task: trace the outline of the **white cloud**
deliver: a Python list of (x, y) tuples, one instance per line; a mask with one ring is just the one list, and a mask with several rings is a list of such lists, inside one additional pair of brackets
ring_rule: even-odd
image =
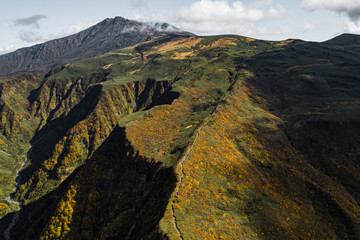
[(0, 55), (6, 54), (7, 53), (12, 52), (18, 49), (27, 46), (23, 44), (11, 44), (13, 45), (9, 45), (4, 47), (0, 47)]
[(51, 34), (46, 37), (46, 41), (49, 40), (65, 37), (70, 35), (75, 34), (96, 24), (96, 23), (87, 24), (83, 24), (79, 23), (80, 24), (75, 24), (71, 25), (65, 30), (59, 33), (55, 34)]
[(223, 33), (228, 32), (245, 34), (250, 35), (253, 31), (254, 23), (266, 19), (275, 18), (281, 15), (285, 10), (283, 6), (278, 4), (274, 4), (272, 0), (262, 0), (246, 5), (241, 1), (236, 1), (231, 4), (226, 0), (200, 0), (195, 2), (188, 7), (183, 8), (179, 10), (178, 26), (185, 30), (201, 33)]
[(42, 40), (43, 40), (43, 36), (39, 33), (34, 31), (25, 31), (23, 30), (19, 32), (19, 36), (20, 40), (21, 40), (28, 43), (33, 43), (38, 42)]
[(303, 8), (309, 10), (324, 9), (337, 12), (340, 13), (344, 13), (350, 17), (352, 19), (358, 19), (360, 16), (360, 1), (358, 0), (303, 0), (302, 4)]
[(66, 36), (74, 34), (79, 32), (94, 25), (96, 23), (92, 23), (90, 24), (78, 24), (70, 25), (66, 30), (61, 33), (64, 36)]
[(358, 34), (360, 34), (360, 19), (356, 21), (346, 21), (345, 23), (345, 27), (344, 27), (346, 32)]
[(121, 33), (140, 32), (154, 31), (161, 32), (177, 32), (181, 31), (181, 30), (172, 25), (166, 23), (160, 22), (143, 22), (136, 26), (125, 26)]
[(170, 22), (172, 19), (170, 17), (163, 14), (154, 12), (150, 12), (150, 13), (143, 15), (136, 15), (135, 18), (137, 21), (144, 22)]
[(91, 24), (75, 24), (70, 26), (65, 30), (60, 33), (56, 34), (52, 34), (45, 36), (41, 35), (39, 32), (35, 31), (28, 31), (22, 30), (17, 34), (19, 34), (19, 38), (22, 42), (17, 43), (6, 46), (0, 47), (0, 55), (15, 51), (16, 50), (20, 48), (27, 47), (31, 46), (31, 45), (63, 37), (71, 35), (79, 32), (95, 24), (93, 23)]
[(254, 3), (247, 6), (240, 1), (234, 1), (231, 5), (226, 1), (222, 0), (218, 1), (208, 0), (201, 0), (194, 3), (189, 7), (180, 9), (179, 13), (180, 17), (184, 20), (195, 21), (232, 21), (258, 21), (266, 18), (278, 16), (284, 10), (282, 6), (279, 5), (277, 8), (271, 6), (272, 1), (258, 1)]
[(307, 10), (314, 11), (312, 10), (322, 9), (332, 11), (337, 13), (342, 14), (348, 17), (348, 19), (345, 23), (344, 29), (348, 32), (355, 33), (360, 33), (360, 0), (303, 0), (302, 7)]

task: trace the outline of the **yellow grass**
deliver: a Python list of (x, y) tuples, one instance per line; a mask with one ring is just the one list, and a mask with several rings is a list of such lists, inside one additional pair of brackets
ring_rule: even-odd
[(224, 38), (220, 38), (220, 39), (212, 43), (210, 46), (208, 45), (201, 47), (200, 50), (207, 50), (215, 48), (224, 48), (228, 46), (229, 45), (236, 45), (236, 42), (240, 41), (239, 40), (235, 38), (225, 37)]
[(251, 38), (246, 38), (246, 41), (249, 43), (255, 41), (255, 39)]
[(277, 45), (280, 46), (284, 46), (288, 45), (288, 44), (293, 42), (295, 40), (286, 40), (284, 41), (278, 42)]
[(112, 66), (114, 64), (109, 64), (107, 65), (106, 65), (102, 68), (105, 70)]
[(125, 53), (117, 53), (117, 55), (124, 56), (129, 56), (133, 54)]
[(180, 53), (176, 52), (170, 57), (173, 59), (184, 59), (189, 56), (193, 56), (194, 54), (194, 52), (192, 51), (190, 52), (186, 52)]
[(157, 52), (160, 53), (164, 53), (175, 50), (183, 48), (188, 48), (189, 50), (203, 40), (203, 38), (200, 38), (193, 37), (189, 38), (181, 39), (180, 40), (168, 43), (165, 43), (153, 49)]

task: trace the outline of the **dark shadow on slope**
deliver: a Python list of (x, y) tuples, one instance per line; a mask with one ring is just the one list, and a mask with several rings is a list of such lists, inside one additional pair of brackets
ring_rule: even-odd
[[(30, 231), (29, 226), (36, 224), (40, 226), (45, 226), (50, 219), (51, 215), (55, 209), (60, 197), (66, 190), (68, 184), (76, 175), (81, 168), (79, 167), (56, 189), (34, 202), (24, 206), (20, 213), (19, 220), (12, 230), (11, 233), (11, 239), (30, 239), (25, 237), (25, 232), (19, 233), (18, 230), (22, 231), (25, 229)], [(0, 240), (5, 239), (3, 234), (11, 222), (12, 218), (15, 213), (10, 213), (3, 217), (0, 221)], [(22, 236), (20, 237), (14, 235), (16, 235)]]
[[(41, 88), (48, 88), (50, 92), (56, 92), (57, 96), (60, 96), (62, 100), (58, 104), (55, 109), (48, 113), (48, 120), (45, 126), (36, 132), (31, 141), (32, 145), (32, 149), (30, 155), (31, 165), (21, 172), (21, 184), (27, 182), (39, 168), (41, 168), (43, 162), (51, 157), (54, 151), (56, 145), (68, 132), (72, 128), (78, 123), (88, 117), (94, 110), (102, 90), (102, 85), (91, 85), (100, 82), (106, 79), (106, 71), (98, 75), (93, 75), (76, 81), (71, 79), (72, 84), (67, 91), (58, 92), (66, 82), (58, 79), (53, 80), (49, 80), (49, 83), (44, 82), (37, 92), (34, 92), (29, 99), (33, 106), (43, 110), (46, 106), (40, 105), (44, 103)], [(157, 81), (149, 79), (147, 80), (135, 83), (135, 91), (136, 103), (141, 103), (134, 106), (134, 111), (137, 111), (136, 106), (141, 106), (141, 110), (146, 110), (151, 108), (156, 105), (171, 104), (173, 100), (179, 97), (179, 93), (172, 91), (171, 81)], [(74, 92), (83, 95), (81, 100), (65, 117), (65, 113), (56, 119), (55, 116), (61, 106), (63, 108), (63, 103), (71, 99)], [(28, 198), (30, 194), (36, 186), (38, 178), (35, 178), (23, 197)], [(55, 180), (58, 176), (56, 171), (51, 171), (49, 177)], [(60, 160), (55, 168), (61, 164)], [(84, 89), (84, 92), (78, 90)], [(65, 150), (62, 154), (66, 154)], [(64, 156), (60, 155), (60, 159)]]
[(360, 170), (360, 166), (359, 162), (360, 158), (359, 146), (360, 140), (360, 121), (351, 120), (337, 121), (313, 120), (307, 120), (300, 124), (299, 123), (291, 128), (287, 129), (287, 134), (293, 146), (306, 156), (307, 161), (314, 167), (335, 180), (347, 189), (360, 205), (360, 182), (357, 174)]
[[(19, 221), (12, 231), (14, 239), (38, 239), (45, 227), (56, 214), (54, 210), (71, 185), (78, 186), (75, 199), (76, 203), (73, 214), (73, 219), (70, 226), (71, 230), (66, 237), (70, 239), (95, 239), (102, 235), (101, 239), (168, 239), (159, 231), (158, 224), (163, 216), (170, 197), (176, 185), (176, 176), (173, 168), (166, 168), (150, 159), (143, 158), (135, 151), (126, 137), (125, 129), (117, 126), (89, 161), (69, 176), (57, 189), (31, 204), (24, 206)], [(5, 225), (10, 216), (7, 216), (0, 221), (0, 226)]]
[[(326, 174), (329, 178), (329, 187), (333, 184), (342, 185), (356, 200), (359, 206), (360, 179), (358, 173), (360, 169), (360, 158), (358, 146), (360, 138), (360, 43), (356, 41), (350, 43), (351, 47), (341, 41), (350, 42), (348, 37), (335, 41), (330, 41), (322, 43), (315, 43), (295, 42), (286, 46), (284, 50), (260, 54), (250, 59), (245, 61), (246, 65), (256, 76), (247, 82), (255, 88), (254, 94), (260, 96), (266, 100), (262, 105), (284, 121), (280, 127), (289, 142), (319, 174)], [(359, 239), (360, 234), (358, 223), (359, 219), (352, 219), (347, 211), (341, 208), (347, 203), (336, 202), (333, 196), (318, 187), (308, 184), (306, 192), (322, 222), (330, 224), (338, 239)], [(275, 173), (276, 178), (285, 179), (281, 174)], [(292, 192), (290, 187), (286, 190)], [(300, 171), (308, 171), (304, 169)]]
[(88, 115), (92, 113), (99, 99), (101, 93), (102, 87), (101, 85), (95, 85), (90, 87), (86, 90), (84, 98), (69, 112), (66, 116), (62, 115), (58, 118), (48, 121), (44, 127), (39, 131), (37, 131), (31, 141), (32, 145), (31, 153), (29, 157), (31, 160), (31, 165), (25, 169), (20, 173), (22, 177), (20, 185), (29, 180), (31, 174), (39, 168), (43, 162), (45, 160), (50, 157), (53, 151), (56, 144), (64, 135), (67, 132), (79, 122), (85, 119)]
[(312, 201), (312, 205), (316, 213), (328, 222), (330, 228), (334, 230), (338, 239), (344, 239), (355, 240), (359, 239), (360, 233), (358, 227), (355, 222), (353, 218), (334, 200), (332, 195), (322, 190), (313, 184), (307, 181), (306, 186), (308, 191), (309, 197)]
[(170, 104), (176, 99), (180, 96), (180, 93), (172, 91), (172, 82), (168, 81), (157, 81), (153, 79), (147, 79), (146, 81), (144, 90), (140, 94), (139, 86), (140, 82), (136, 82), (135, 87), (136, 106), (134, 108), (134, 112), (141, 110), (147, 110), (155, 106), (160, 105)]
[[(360, 180), (344, 168), (339, 168), (336, 164), (343, 164), (348, 165), (349, 169), (360, 169), (359, 156), (356, 146), (360, 141), (360, 51), (355, 50), (347, 44), (355, 44), (359, 47), (358, 37), (351, 41), (351, 34), (323, 43), (306, 43), (302, 42), (291, 44), (283, 50), (274, 52), (260, 54), (246, 62), (257, 76), (249, 82), (255, 87), (255, 90), (268, 101), (268, 108), (276, 115), (283, 119), (285, 123), (282, 127), (293, 146), (297, 148), (315, 168), (332, 178), (334, 177), (354, 195), (359, 203)], [(328, 160), (332, 158), (336, 158), (342, 160), (335, 163)], [(339, 38), (343, 44), (339, 48)]]

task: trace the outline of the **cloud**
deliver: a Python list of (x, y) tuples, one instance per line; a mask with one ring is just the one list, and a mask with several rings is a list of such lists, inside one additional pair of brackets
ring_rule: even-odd
[(31, 43), (38, 42), (44, 40), (43, 36), (37, 32), (33, 31), (25, 31), (23, 30), (19, 32), (19, 36), (20, 40), (25, 41), (23, 42)]
[(30, 26), (35, 28), (39, 28), (39, 26), (40, 20), (45, 19), (48, 17), (45, 15), (33, 15), (27, 18), (19, 18), (15, 20), (14, 21), (14, 25), (17, 26)]
[(94, 25), (93, 23), (91, 24), (75, 24), (70, 26), (65, 30), (60, 33), (56, 34), (45, 35), (45, 36), (36, 31), (27, 31), (23, 30), (19, 31), (18, 35), (19, 39), (23, 42), (18, 42), (18, 43), (0, 47), (0, 55), (15, 51), (16, 50), (20, 48), (27, 47), (28, 47), (36, 43), (48, 41), (53, 39), (57, 39), (63, 37), (74, 34), (91, 26)]
[[(38, 29), (40, 28), (40, 22), (42, 19), (46, 19), (48, 17), (45, 15), (32, 15), (32, 16), (25, 18), (19, 18), (15, 20), (14, 21), (14, 25), (22, 27), (18, 34), (20, 40), (27, 43), (35, 43), (41, 41), (45, 39), (38, 31), (34, 31), (34, 29)], [(24, 30), (27, 29), (29, 27), (33, 28), (33, 30)]]
[(351, 20), (358, 20), (360, 17), (360, 1), (358, 0), (303, 0), (302, 5), (304, 9), (310, 10), (323, 9), (345, 14), (350, 17)]
[(319, 9), (329, 10), (337, 13), (346, 15), (350, 19), (346, 22), (344, 27), (346, 31), (354, 33), (360, 33), (360, 0), (303, 0), (302, 7), (307, 10), (312, 11)]
[(85, 24), (84, 24), (78, 23), (80, 24), (75, 24), (71, 25), (65, 30), (61, 31), (60, 33), (52, 34), (47, 35), (44, 39), (46, 41), (54, 39), (56, 39), (64, 37), (78, 33), (83, 30), (88, 28), (92, 26), (97, 23)]
[(133, 25), (125, 26), (121, 31), (121, 33), (140, 32), (149, 32), (147, 31), (156, 32), (177, 32), (181, 31), (181, 30), (174, 26), (164, 22), (155, 22), (149, 21), (147, 22), (141, 22), (134, 26)]
[(0, 47), (0, 55), (1, 55), (11, 52), (15, 51), (15, 50), (20, 48), (24, 46), (25, 45), (19, 44), (16, 45), (14, 44), (11, 45), (3, 47)]
[(195, 2), (188, 7), (180, 9), (178, 15), (179, 15), (178, 24), (181, 28), (189, 31), (193, 31), (201, 33), (220, 33), (229, 32), (247, 34), (251, 34), (255, 22), (280, 16), (285, 10), (283, 6), (278, 4), (273, 4), (273, 0), (266, 0), (256, 1), (253, 3), (246, 5), (241, 1), (236, 1), (230, 4), (227, 0), (200, 0)]
[(95, 23), (88, 24), (84, 24), (78, 23), (80, 24), (74, 24), (69, 26), (68, 29), (67, 29), (61, 33), (62, 37), (64, 36), (68, 36), (79, 32), (90, 27), (94, 25)]
[(136, 15), (135, 18), (137, 21), (144, 22), (169, 22), (175, 19), (171, 19), (169, 16), (159, 13), (155, 12), (151, 12), (149, 13), (140, 15)]
[(345, 22), (345, 26), (344, 28), (346, 32), (360, 34), (360, 19), (356, 21), (347, 21)]

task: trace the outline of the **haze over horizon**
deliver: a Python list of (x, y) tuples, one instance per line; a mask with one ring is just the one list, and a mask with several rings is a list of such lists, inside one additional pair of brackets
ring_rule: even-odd
[(236, 34), (267, 40), (282, 40), (290, 38), (295, 38), (312, 41), (323, 41), (343, 33), (360, 33), (360, 0), (298, 0), (294, 1), (276, 0), (260, 0), (256, 1), (244, 0), (187, 0), (181, 1), (147, 0), (124, 0), (118, 1), (112, 0), (100, 1), (73, 1), (65, 0), (60, 3), (41, 1), (42, 0), (26, 1), (22, 0), (15, 2), (2, 0), (3, 11), (0, 18), (0, 30), (2, 34), (0, 41), (0, 55), (24, 47), (29, 46), (76, 33), (93, 25), (107, 18), (112, 18), (117, 16), (142, 21), (167, 22), (182, 29), (199, 35)]

